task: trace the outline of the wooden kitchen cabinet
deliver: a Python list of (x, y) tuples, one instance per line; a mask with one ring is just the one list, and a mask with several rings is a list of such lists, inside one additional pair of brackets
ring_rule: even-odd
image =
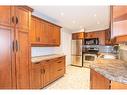
[(59, 46), (60, 44), (60, 31), (61, 27), (46, 21), (42, 19), (35, 16), (32, 16), (31, 26), (31, 30), (29, 36), (30, 34), (30, 40), (32, 45), (35, 46)]
[(32, 63), (32, 66), (30, 72), (31, 70), (30, 77), (30, 88), (33, 89), (37, 89), (42, 88), (46, 86), (57, 79), (61, 77), (65, 74), (65, 56), (61, 57), (55, 58), (52, 59), (44, 60), (40, 62), (34, 63)]
[[(1, 38), (0, 36), (0, 43), (2, 47), (0, 48), (0, 52), (2, 52), (2, 56), (4, 57), (0, 60), (0, 81), (0, 88), (7, 89), (11, 88), (16, 89), (26, 89), (30, 87), (29, 84), (30, 84), (29, 77), (29, 58), (30, 60), (29, 51), (29, 37), (28, 33), (29, 31), (29, 27), (30, 21), (29, 21), (31, 13), (31, 8), (23, 6), (2, 6), (4, 7), (1, 9), (0, 7), (0, 12), (3, 10), (6, 10), (6, 13), (4, 13), (4, 12), (0, 14), (1, 18), (3, 18), (3, 20), (1, 20), (0, 29), (1, 33), (0, 31)], [(5, 21), (3, 16), (7, 17), (8, 18), (6, 19), (10, 21)], [(23, 16), (25, 15), (29, 14), (28, 15), (30, 16)]]
[(29, 79), (30, 81), (29, 75), (30, 77), (29, 72), (29, 63), (30, 55), (29, 50), (30, 52), (29, 41), (29, 33), (28, 35), (30, 22), (29, 20), (31, 19), (31, 12), (27, 9), (23, 7), (15, 7), (15, 12), (17, 21), (16, 22), (16, 30), (15, 28), (16, 32), (16, 71), (17, 89), (26, 89), (30, 88), (30, 83)]
[(37, 63), (33, 63), (30, 71), (31, 71), (30, 74), (30, 88), (33, 89), (38, 89), (43, 87), (43, 80), (41, 78), (41, 71), (42, 73), (41, 67), (41, 63), (39, 62)]
[(0, 6), (0, 25), (9, 26), (11, 26), (12, 17), (14, 21), (13, 14), (14, 16), (12, 9), (12, 7), (10, 6)]
[(111, 81), (111, 89), (127, 89), (127, 84), (119, 83), (120, 82)]
[(48, 61), (44, 61), (42, 64), (42, 68), (43, 72), (42, 70), (43, 73), (41, 77), (41, 78), (43, 81), (43, 86), (45, 86), (49, 84), (51, 80), (50, 79), (50, 64), (49, 66), (50, 62), (49, 61), (51, 60), (46, 60)]
[(73, 40), (80, 39), (84, 39), (84, 32), (80, 32), (78, 33), (72, 33), (72, 38)]
[(99, 45), (105, 45), (109, 44), (110, 38), (110, 33), (109, 29), (105, 29), (107, 30), (102, 30), (91, 32), (85, 33), (85, 39), (98, 38), (99, 40)]
[(11, 82), (13, 82), (12, 78), (13, 74), (12, 76), (12, 69), (11, 71), (13, 64), (12, 66), (14, 59), (14, 55), (13, 48), (12, 44), (10, 47), (10, 43), (13, 43), (14, 38), (13, 35), (13, 30), (9, 27), (4, 27), (0, 26), (0, 47), (1, 45), (0, 50), (0, 57), (1, 55), (0, 60), (0, 89), (9, 89), (13, 88), (13, 83)]
[(126, 37), (127, 33), (127, 6), (122, 6), (118, 5), (120, 6), (111, 6), (111, 29), (112, 31), (111, 32), (112, 36), (110, 37), (117, 39), (115, 43), (117, 44), (126, 42), (127, 41)]
[(90, 88), (93, 89), (110, 89), (110, 80), (109, 80), (95, 71), (91, 69), (90, 72)]
[(51, 80), (55, 80), (64, 75), (65, 71), (65, 57), (62, 57), (54, 59), (54, 62), (53, 60), (51, 65), (50, 63), (50, 69), (51, 67), (50, 72), (52, 73), (50, 73), (52, 77), (51, 76)]
[(60, 35), (61, 35), (60, 28), (59, 27), (54, 25), (53, 29), (53, 33), (51, 34), (53, 34), (52, 38), (53, 44), (57, 45), (58, 47), (60, 44), (60, 40), (61, 42)]

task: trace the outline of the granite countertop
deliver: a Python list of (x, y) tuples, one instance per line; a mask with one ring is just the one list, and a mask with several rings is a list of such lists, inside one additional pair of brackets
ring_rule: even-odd
[(114, 81), (127, 84), (127, 63), (124, 62), (124, 61), (117, 59), (107, 59), (100, 58), (96, 59), (96, 61), (92, 64), (90, 64), (90, 68), (94, 70), (102, 75), (112, 81)]
[(46, 55), (40, 56), (32, 57), (31, 61), (33, 62), (31, 63), (35, 63), (45, 60), (53, 59), (59, 57), (66, 56), (63, 54), (52, 54), (50, 55)]

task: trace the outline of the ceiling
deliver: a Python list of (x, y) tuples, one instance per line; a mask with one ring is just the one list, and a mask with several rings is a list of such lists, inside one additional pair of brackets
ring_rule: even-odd
[(106, 29), (109, 27), (109, 23), (110, 11), (109, 6), (31, 6), (34, 10), (33, 14), (43, 18), (54, 23), (59, 25), (72, 31), (72, 32), (77, 31), (81, 29), (84, 29), (86, 31), (93, 31), (97, 30)]

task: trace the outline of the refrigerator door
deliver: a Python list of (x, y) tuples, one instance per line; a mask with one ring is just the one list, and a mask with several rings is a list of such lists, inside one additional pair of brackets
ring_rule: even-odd
[(72, 65), (77, 66), (82, 66), (82, 56), (72, 56)]
[(71, 51), (72, 49), (71, 54), (74, 56), (78, 55), (76, 56), (82, 56), (82, 40), (72, 40), (72, 46), (70, 47), (72, 47)]

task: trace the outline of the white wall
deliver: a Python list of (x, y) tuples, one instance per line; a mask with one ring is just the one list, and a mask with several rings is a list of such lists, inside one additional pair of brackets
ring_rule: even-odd
[(66, 62), (67, 64), (65, 65), (71, 64), (71, 36), (72, 36), (70, 31), (64, 28), (62, 28), (61, 31), (61, 43), (60, 47), (32, 47), (31, 49), (32, 53), (32, 57), (37, 56), (45, 55), (54, 54), (59, 54), (64, 53), (66, 56)]

